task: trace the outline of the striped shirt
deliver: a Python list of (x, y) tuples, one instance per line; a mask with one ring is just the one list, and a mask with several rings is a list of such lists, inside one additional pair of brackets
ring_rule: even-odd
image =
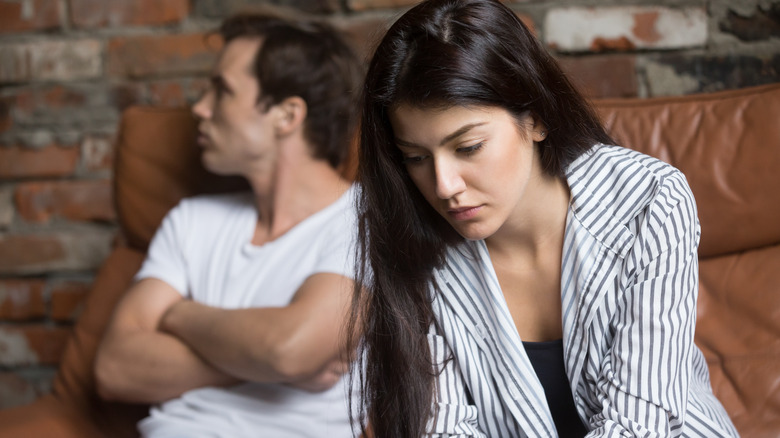
[[(738, 436), (725, 410), (711, 392), (707, 362), (693, 342), (698, 288), (698, 248), (700, 229), (694, 200), (683, 173), (656, 159), (621, 147), (598, 145), (571, 164), (565, 172), (571, 195), (563, 246), (561, 283), (564, 360), (577, 410), (592, 437), (729, 437)], [(436, 322), (428, 335), (431, 351), (439, 372), (428, 430), (431, 437), (556, 437), (556, 430), (542, 388), (525, 351), (501, 291), (484, 241), (469, 241), (449, 250), (446, 264), (435, 272), (436, 290), (433, 301)]]

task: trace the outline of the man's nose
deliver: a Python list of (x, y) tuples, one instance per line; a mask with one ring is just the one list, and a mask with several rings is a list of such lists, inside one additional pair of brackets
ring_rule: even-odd
[(211, 91), (206, 91), (200, 98), (198, 101), (193, 104), (192, 108), (192, 112), (197, 118), (202, 119), (207, 119), (211, 118), (212, 113), (211, 104)]

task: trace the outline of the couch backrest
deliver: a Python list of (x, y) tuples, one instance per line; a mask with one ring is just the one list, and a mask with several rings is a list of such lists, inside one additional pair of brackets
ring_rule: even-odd
[(619, 144), (662, 159), (672, 164), (685, 174), (696, 197), (702, 228), (700, 257), (709, 257), (747, 250), (780, 242), (780, 178), (780, 83), (766, 86), (715, 93), (666, 98), (607, 100), (596, 102), (604, 121)]
[(687, 177), (696, 198), (702, 229), (700, 256), (700, 287), (696, 336), (696, 342), (707, 358), (714, 392), (723, 404), (743, 437), (780, 437), (780, 218), (780, 83), (766, 86), (716, 93), (657, 99), (608, 100), (596, 102), (597, 108), (618, 143), (660, 158), (681, 169)]

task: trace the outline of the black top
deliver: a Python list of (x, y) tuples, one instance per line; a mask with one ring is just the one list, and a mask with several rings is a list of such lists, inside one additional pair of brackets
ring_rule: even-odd
[(523, 342), (527, 354), (545, 392), (545, 396), (551, 412), (559, 437), (564, 438), (574, 437), (579, 438), (586, 436), (587, 431), (576, 410), (569, 382), (565, 372), (562, 339), (553, 341), (539, 342)]

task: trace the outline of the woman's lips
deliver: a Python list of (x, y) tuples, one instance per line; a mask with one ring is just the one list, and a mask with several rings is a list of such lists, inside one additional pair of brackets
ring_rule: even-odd
[(478, 206), (474, 207), (465, 207), (453, 209), (448, 209), (447, 212), (454, 220), (459, 221), (463, 221), (471, 219), (477, 215), (482, 208), (482, 206)]

